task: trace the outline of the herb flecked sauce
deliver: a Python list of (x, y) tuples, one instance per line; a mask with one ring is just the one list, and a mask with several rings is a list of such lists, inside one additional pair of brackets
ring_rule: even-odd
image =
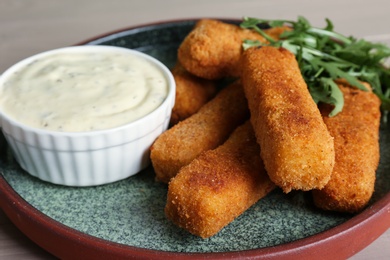
[(4, 113), (24, 124), (34, 127), (57, 131), (80, 132), (106, 129), (123, 125), (136, 120), (156, 109), (166, 98), (168, 91), (168, 83), (163, 73), (156, 67), (148, 61), (130, 53), (118, 52), (76, 52), (74, 53), (57, 53), (35, 60), (17, 71), (0, 87), (0, 105)]

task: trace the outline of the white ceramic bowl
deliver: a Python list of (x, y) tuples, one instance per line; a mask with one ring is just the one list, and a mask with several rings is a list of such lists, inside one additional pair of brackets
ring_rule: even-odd
[(152, 57), (134, 50), (116, 47), (102, 46), (77, 46), (58, 49), (38, 54), (21, 61), (10, 68), (0, 76), (0, 87), (14, 71), (35, 59), (49, 54), (53, 52), (67, 52), (74, 48), (88, 50), (92, 48), (96, 51), (112, 49), (129, 52), (148, 60), (154, 64), (162, 71), (166, 78), (169, 86), (168, 95), (161, 105), (156, 109), (142, 118), (122, 126), (104, 130), (85, 132), (58, 132), (27, 126), (11, 118), (0, 109), (0, 121), (3, 133), (13, 153), (15, 158), (22, 168), (32, 175), (49, 182), (69, 186), (89, 186), (105, 184), (124, 179), (137, 173), (149, 165), (149, 149), (156, 138), (167, 129), (175, 97), (175, 83), (171, 72), (160, 62)]

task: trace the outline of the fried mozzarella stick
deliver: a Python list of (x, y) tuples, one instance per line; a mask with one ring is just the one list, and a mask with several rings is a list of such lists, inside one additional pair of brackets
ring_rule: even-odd
[[(189, 33), (180, 46), (178, 50), (178, 58), (180, 62), (189, 72), (202, 78), (211, 79), (219, 79), (225, 77), (236, 77), (240, 75), (240, 69), (239, 62), (243, 51), (242, 46), (243, 40), (247, 39), (254, 40), (258, 40), (263, 43), (267, 41), (257, 32), (250, 30), (241, 28), (237, 25), (230, 24), (215, 20), (203, 19), (196, 24), (193, 30)], [(286, 30), (286, 27), (278, 27), (265, 30), (271, 37), (276, 37)]]
[(175, 104), (172, 110), (172, 113), (170, 121), (171, 126), (181, 121), (195, 113), (217, 93), (217, 87), (215, 82), (210, 80), (202, 79), (193, 75), (188, 72), (178, 63), (172, 70), (176, 85), (176, 93)]
[(326, 210), (355, 213), (361, 211), (366, 205), (370, 199), (374, 191), (375, 178), (380, 156), (379, 149), (380, 100), (374, 93), (362, 91), (355, 88), (340, 84), (339, 86), (344, 95), (344, 106), (342, 112), (333, 117), (327, 117), (332, 108), (328, 105), (324, 105), (320, 107), (324, 121), (334, 139), (335, 151), (335, 166), (330, 180), (322, 190), (313, 190), (314, 203), (319, 207)]
[(260, 148), (256, 141), (251, 124), (248, 121), (236, 129), (225, 143), (217, 148), (203, 153), (188, 165), (182, 168), (177, 176), (173, 178), (169, 184), (167, 200), (165, 211), (167, 217), (177, 225), (195, 235), (205, 238), (212, 236), (218, 232), (260, 199), (276, 187), (270, 180), (264, 169), (263, 163), (259, 155)]
[(329, 133), (318, 109), (309, 92), (294, 55), (285, 48), (266, 47), (250, 48), (243, 54), (243, 71), (242, 80), (251, 115), (251, 121), (259, 144), (261, 148), (261, 155), (270, 178), (287, 193), (293, 189), (302, 190), (322, 189), (329, 180), (333, 169), (335, 157), (333, 139)]
[(241, 83), (238, 81), (223, 89), (211, 100), (202, 107), (198, 112), (177, 124), (159, 136), (151, 147), (151, 160), (156, 176), (156, 180), (167, 183), (179, 172), (180, 168), (188, 164), (200, 154), (201, 152), (215, 148), (224, 142), (235, 128), (249, 118), (249, 113), (246, 100)]

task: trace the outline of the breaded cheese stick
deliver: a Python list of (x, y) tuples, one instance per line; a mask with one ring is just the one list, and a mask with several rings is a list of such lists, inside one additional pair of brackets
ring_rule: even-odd
[(180, 122), (159, 136), (151, 147), (151, 160), (156, 176), (156, 180), (166, 183), (179, 172), (180, 168), (188, 164), (202, 152), (208, 150), (215, 148), (224, 142), (235, 128), (249, 118), (249, 113), (246, 100), (241, 83), (238, 81), (223, 89), (211, 100), (202, 107), (198, 112), (186, 119)]
[(236, 129), (225, 143), (214, 150), (206, 151), (188, 165), (182, 168), (177, 176), (173, 178), (169, 184), (167, 200), (165, 211), (167, 217), (177, 225), (195, 235), (205, 238), (212, 236), (218, 232), (260, 199), (265, 196), (276, 187), (270, 180), (264, 169), (260, 155), (260, 148), (256, 141), (251, 124), (248, 121)]
[[(203, 19), (198, 22), (194, 28), (183, 41), (178, 50), (178, 58), (180, 62), (189, 72), (202, 78), (211, 79), (219, 79), (225, 77), (236, 77), (240, 75), (240, 68), (239, 64), (241, 55), (243, 51), (242, 46), (243, 40), (247, 39), (254, 40), (258, 40), (261, 42), (267, 42), (259, 33), (247, 29), (243, 29), (236, 25), (230, 24), (215, 20)], [(281, 34), (287, 27), (279, 27), (266, 30), (272, 38)]]
[(217, 89), (216, 82), (200, 78), (193, 75), (188, 72), (178, 62), (172, 70), (176, 85), (176, 93), (175, 104), (172, 110), (172, 114), (170, 120), (170, 124), (171, 126), (181, 121), (195, 113), (217, 93)]
[(342, 112), (333, 117), (329, 117), (328, 115), (332, 108), (328, 105), (321, 105), (320, 107), (324, 121), (327, 126), (330, 133), (334, 138), (335, 152), (335, 164), (332, 175), (330, 180), (322, 190), (313, 190), (313, 196), (315, 204), (322, 209), (343, 212), (348, 212), (353, 213), (361, 211), (366, 205), (370, 199), (374, 191), (375, 178), (380, 156), (379, 147), (380, 101), (378, 97), (372, 92), (366, 92), (349, 86), (345, 84), (338, 84), (344, 95), (344, 106)]
[(329, 133), (318, 109), (309, 92), (294, 55), (286, 49), (267, 46), (259, 48), (250, 48), (243, 54), (243, 71), (242, 80), (251, 115), (251, 121), (259, 144), (261, 148), (261, 155), (270, 178), (287, 193), (293, 190), (310, 190), (323, 188), (330, 178), (333, 169), (335, 157), (333, 139)]

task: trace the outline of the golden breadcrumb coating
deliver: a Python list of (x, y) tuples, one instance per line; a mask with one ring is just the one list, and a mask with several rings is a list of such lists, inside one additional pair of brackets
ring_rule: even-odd
[(241, 83), (238, 81), (223, 89), (212, 99), (207, 103), (196, 113), (175, 125), (171, 128), (159, 136), (151, 147), (151, 161), (153, 165), (156, 176), (156, 180), (166, 183), (179, 172), (180, 168), (188, 164), (202, 152), (208, 150), (215, 148), (224, 142), (235, 128), (249, 118), (249, 113), (246, 100)]
[(165, 210), (167, 217), (180, 227), (195, 235), (205, 238), (212, 236), (218, 232), (260, 199), (276, 187), (270, 180), (264, 169), (260, 156), (260, 148), (256, 141), (251, 124), (248, 122), (237, 128), (226, 142), (214, 150), (206, 151), (188, 165), (182, 168), (179, 173), (169, 184), (167, 202)]
[(175, 104), (172, 110), (172, 114), (170, 120), (170, 126), (174, 125), (195, 113), (217, 93), (217, 86), (216, 82), (200, 78), (193, 75), (188, 72), (178, 63), (172, 70), (176, 85), (176, 93)]
[[(379, 145), (380, 105), (380, 100), (375, 94), (370, 91), (366, 92), (344, 84), (338, 84), (344, 95), (344, 106), (342, 112), (333, 117), (329, 117), (328, 115), (332, 108), (328, 105), (324, 105), (320, 106), (324, 121), (327, 126), (330, 133), (334, 138), (335, 152), (335, 166), (330, 180), (326, 186), (321, 190), (312, 191), (315, 204), (322, 209), (343, 212), (348, 212), (353, 213), (361, 211), (368, 203), (374, 191), (375, 178), (380, 156)], [(369, 88), (369, 84), (365, 85)]]
[[(225, 77), (236, 77), (240, 75), (240, 59), (243, 52), (242, 44), (244, 39), (257, 40), (261, 42), (267, 42), (258, 32), (241, 28), (236, 25), (230, 24), (215, 20), (203, 19), (198, 22), (194, 28), (183, 41), (178, 50), (178, 58), (180, 62), (189, 72), (202, 78), (211, 79), (219, 79)], [(287, 27), (280, 27), (265, 30), (271, 37), (275, 37), (281, 34), (283, 31), (288, 30)]]
[(316, 104), (311, 97), (296, 60), (294, 54), (283, 48), (266, 47), (248, 49), (244, 54), (242, 67), (243, 71), (242, 80), (245, 93), (248, 101), (252, 124), (261, 148), (261, 155), (270, 178), (287, 193), (293, 190), (309, 190), (323, 188), (330, 178), (333, 169), (335, 157), (333, 139), (329, 133)]

